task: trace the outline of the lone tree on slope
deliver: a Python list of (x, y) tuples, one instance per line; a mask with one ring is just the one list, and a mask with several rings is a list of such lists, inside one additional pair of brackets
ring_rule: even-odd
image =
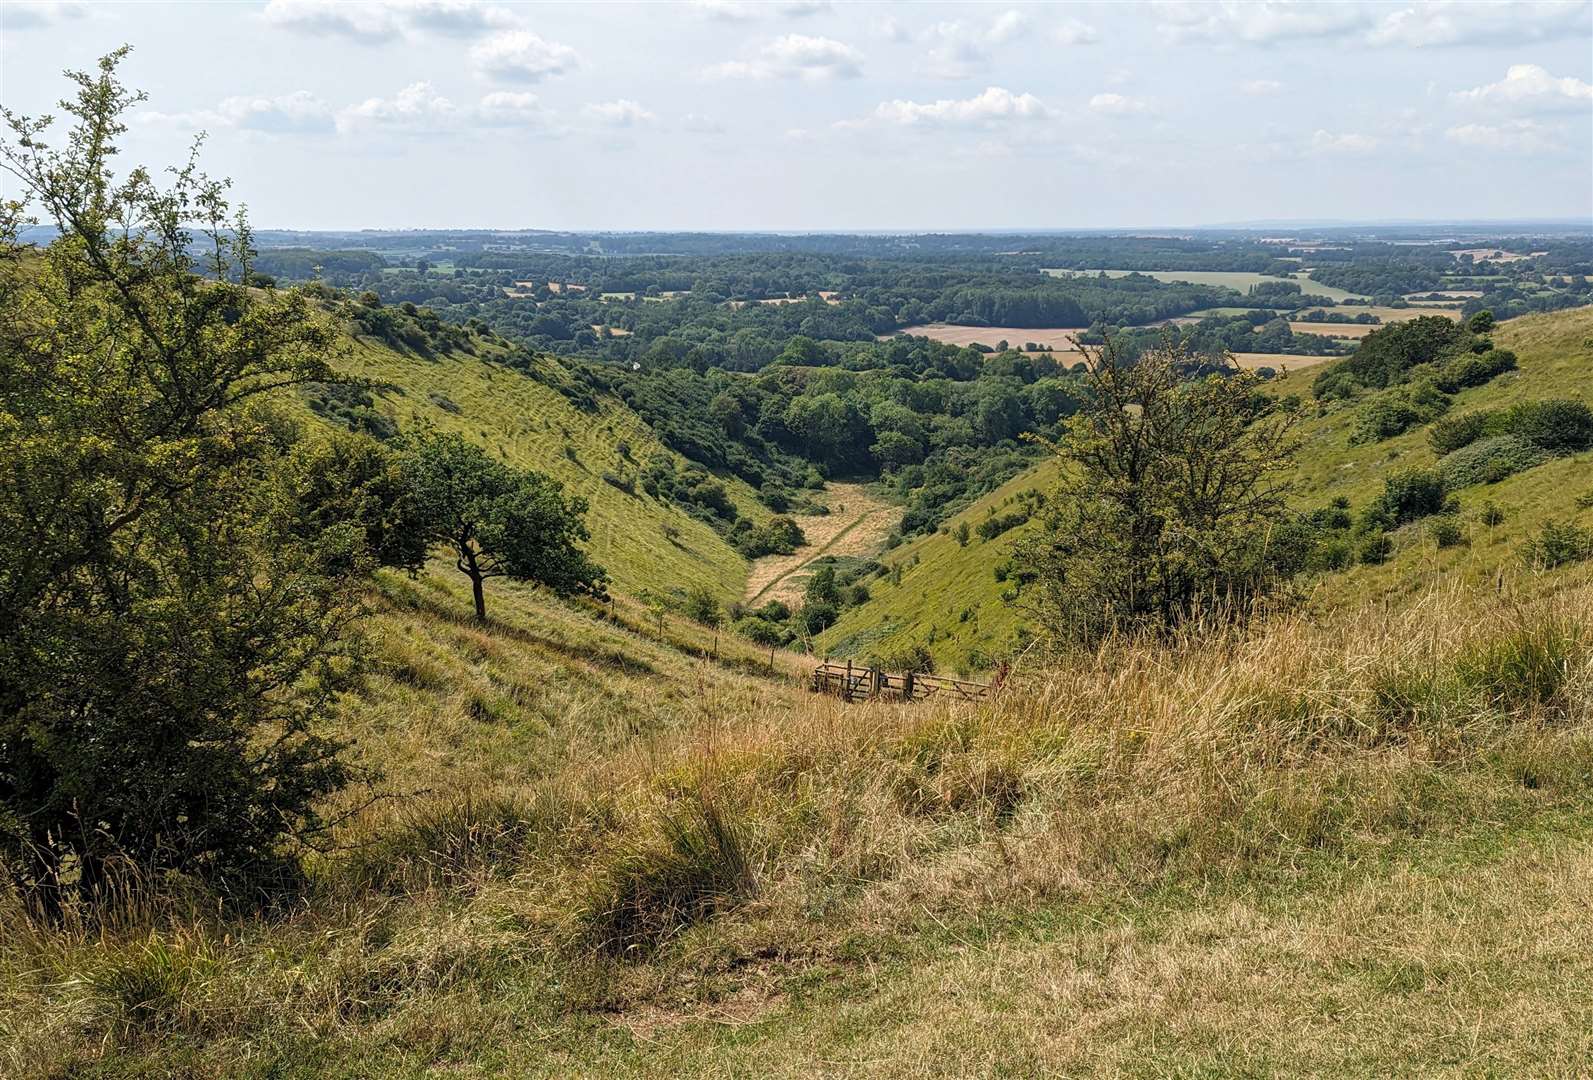
[(537, 582), (561, 594), (584, 593), (603, 595), (606, 575), (577, 545), (590, 538), (582, 519), (588, 507), (584, 499), (563, 496), (560, 483), (540, 473), (518, 470), (491, 458), (484, 450), (455, 434), (429, 434), (418, 437), (404, 456), (404, 469), (412, 515), (428, 545), (446, 545), (455, 557), (456, 567), (471, 580), (476, 618), (487, 620), (483, 583), (487, 578), (502, 576)]

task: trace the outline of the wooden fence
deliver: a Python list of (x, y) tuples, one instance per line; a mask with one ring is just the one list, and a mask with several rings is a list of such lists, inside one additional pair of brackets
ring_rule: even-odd
[(880, 698), (910, 701), (942, 696), (971, 701), (986, 698), (992, 690), (990, 685), (933, 675), (910, 672), (892, 673), (873, 668), (826, 661), (814, 668), (811, 688), (814, 692), (834, 694), (849, 702)]

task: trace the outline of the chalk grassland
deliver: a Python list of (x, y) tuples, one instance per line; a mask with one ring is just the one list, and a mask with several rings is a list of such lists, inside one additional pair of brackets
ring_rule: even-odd
[[(638, 485), (630, 494), (603, 478), (631, 476), (656, 453), (666, 453), (684, 468), (684, 459), (665, 449), (643, 420), (616, 399), (603, 397), (595, 414), (580, 411), (552, 386), (504, 366), (462, 353), (429, 359), (397, 352), (377, 342), (361, 338), (342, 367), (349, 375), (372, 379), (394, 388), (377, 394), (379, 406), (408, 431), (426, 425), (464, 435), (510, 463), (549, 473), (588, 501), (589, 552), (610, 573), (615, 587), (626, 592), (672, 592), (703, 584), (726, 602), (742, 595), (747, 563), (712, 528), (670, 504), (647, 496)], [(746, 483), (726, 477), (724, 484), (742, 512), (761, 520), (768, 515)], [(563, 370), (552, 358), (541, 358), (538, 368), (551, 383), (565, 378)], [(666, 524), (680, 530), (675, 540), (664, 537)]]
[(495, 627), (471, 625), (464, 588), (445, 577), (381, 579), (374, 686), (346, 702), (343, 723), (409, 798), (380, 802), (340, 829), (299, 904), (262, 919), (182, 897), (130, 899), (105, 923), (40, 933), (0, 897), (0, 1074), (17, 1076), (390, 1077), (436, 1074), (543, 1076), (1067, 1075), (1576, 1074), (1591, 1049), (1593, 949), (1584, 909), (1593, 895), (1593, 590), (1583, 586), (1528, 605), (1447, 591), (1322, 619), (1282, 616), (1256, 630), (1157, 647), (1128, 644), (1027, 667), (990, 703), (849, 706), (807, 694), (754, 659), (702, 658), (703, 638), (663, 642), (589, 612), (511, 585)]
[(1004, 339), (1011, 348), (1020, 349), (1029, 342), (1045, 346), (1056, 352), (1074, 353), (1073, 338), (1088, 331), (1088, 327), (1076, 328), (971, 327), (944, 323), (933, 323), (912, 326), (881, 336), (881, 340), (896, 336), (919, 336), (949, 344), (960, 346), (983, 344), (993, 349)]
[(835, 482), (828, 484), (821, 496), (829, 514), (792, 515), (802, 529), (807, 542), (791, 555), (772, 555), (753, 560), (743, 599), (750, 607), (777, 600), (794, 608), (800, 605), (807, 579), (811, 576), (810, 563), (824, 556), (874, 557), (882, 551), (885, 539), (901, 519), (901, 507), (885, 502), (860, 483)]
[[(1014, 647), (1024, 618), (1021, 606), (1002, 601), (1011, 584), (997, 581), (993, 570), (1008, 557), (1012, 543), (1038, 526), (1033, 521), (986, 542), (977, 538), (977, 526), (990, 514), (1010, 511), (1018, 492), (1030, 487), (1049, 492), (1056, 482), (1056, 463), (1047, 460), (979, 501), (946, 523), (944, 532), (913, 539), (890, 552), (883, 562), (903, 567), (899, 585), (887, 578), (870, 581), (870, 601), (846, 611), (836, 625), (817, 638), (816, 646), (826, 653), (859, 655), (925, 643), (944, 670), (973, 672)], [(1315, 594), (1319, 604), (1345, 603), (1368, 597), (1398, 599), (1449, 579), (1479, 585), (1495, 581), (1502, 571), (1528, 592), (1539, 585), (1522, 563), (1519, 546), (1546, 520), (1574, 518), (1593, 525), (1593, 510), (1579, 506), (1577, 499), (1593, 491), (1593, 453), (1548, 462), (1494, 484), (1459, 491), (1466, 543), (1440, 550), (1418, 524), (1397, 532), (1394, 557), (1381, 566), (1361, 566), (1327, 577)], [(1289, 374), (1268, 384), (1269, 393), (1299, 396), (1308, 409), (1299, 429), (1303, 442), (1296, 474), (1298, 506), (1319, 508), (1342, 494), (1358, 509), (1376, 496), (1391, 469), (1431, 465), (1435, 459), (1424, 428), (1376, 444), (1350, 445), (1357, 414), (1353, 406), (1315, 407), (1309, 386), (1318, 371), (1298, 363), (1314, 358), (1274, 356), (1266, 364)], [(1456, 395), (1453, 413), (1544, 397), (1593, 398), (1593, 307), (1531, 316), (1500, 323), (1493, 336), (1499, 347), (1517, 351), (1520, 371)], [(1475, 512), (1491, 500), (1507, 510), (1507, 520), (1497, 527), (1480, 524)], [(953, 534), (965, 522), (974, 533), (967, 547), (958, 546)]]
[(1350, 299), (1365, 299), (1362, 295), (1320, 283), (1309, 277), (1309, 269), (1286, 277), (1249, 272), (1215, 271), (1151, 271), (1046, 269), (1041, 272), (1057, 276), (1085, 276), (1104, 273), (1109, 277), (1125, 277), (1132, 273), (1139, 273), (1163, 282), (1185, 282), (1190, 284), (1228, 287), (1242, 293), (1259, 284), (1292, 281), (1300, 285), (1304, 293), (1327, 297), (1335, 301)]

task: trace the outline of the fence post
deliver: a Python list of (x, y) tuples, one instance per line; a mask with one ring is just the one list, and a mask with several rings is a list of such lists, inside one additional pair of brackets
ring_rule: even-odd
[(914, 673), (911, 669), (905, 673), (904, 680), (904, 698), (909, 701), (912, 700), (914, 692)]

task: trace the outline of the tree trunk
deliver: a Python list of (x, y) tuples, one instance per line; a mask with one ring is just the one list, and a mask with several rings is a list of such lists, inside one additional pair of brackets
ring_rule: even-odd
[(472, 585), (474, 602), (477, 620), (481, 622), (487, 622), (487, 617), (484, 598), (483, 579), (479, 573), (470, 573)]

